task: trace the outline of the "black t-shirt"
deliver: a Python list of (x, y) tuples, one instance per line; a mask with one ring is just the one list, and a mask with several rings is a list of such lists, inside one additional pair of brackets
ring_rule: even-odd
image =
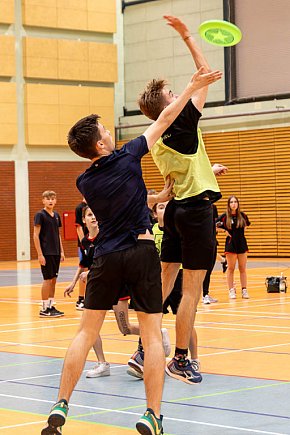
[(55, 211), (52, 217), (44, 208), (41, 211), (35, 214), (34, 219), (34, 226), (41, 226), (40, 234), (39, 235), (40, 243), (43, 255), (60, 255), (60, 245), (59, 228), (62, 226), (61, 221), (59, 214)]
[(197, 128), (198, 124), (201, 114), (193, 104), (190, 99), (184, 108), (175, 120), (165, 132), (163, 133), (162, 138), (164, 144), (182, 154), (196, 154), (198, 147), (198, 139)]
[[(78, 225), (82, 227), (85, 236), (88, 233), (88, 229), (87, 228), (83, 222), (82, 217), (82, 211), (85, 206), (87, 206), (86, 202), (84, 202), (82, 201), (75, 209), (75, 223), (77, 227)], [(78, 246), (82, 245), (81, 244), (81, 243), (78, 237)]]
[(85, 198), (87, 202), (97, 219), (99, 227), (99, 232), (96, 243), (95, 257), (111, 252), (118, 251), (134, 246), (137, 240), (139, 234), (144, 234), (146, 230), (151, 228), (147, 203), (147, 192), (144, 181), (142, 177), (141, 159), (148, 151), (147, 142), (145, 136), (140, 136), (124, 145), (120, 150), (116, 150), (108, 156), (104, 156), (95, 162), (82, 174), (78, 177), (76, 185)]

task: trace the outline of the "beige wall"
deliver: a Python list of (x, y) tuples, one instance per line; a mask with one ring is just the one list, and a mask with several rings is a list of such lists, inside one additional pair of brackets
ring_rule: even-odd
[[(194, 70), (191, 57), (186, 46), (175, 31), (167, 26), (162, 18), (163, 14), (170, 14), (177, 15), (185, 21), (196, 39), (201, 46), (211, 66), (223, 71), (224, 67), (223, 49), (206, 43), (198, 35), (198, 25), (208, 19), (223, 19), (223, 0), (194, 1), (190, 0), (160, 0), (125, 8), (124, 16), (125, 82), (125, 107), (129, 110), (137, 109), (136, 99), (146, 82), (152, 78), (161, 77), (167, 78), (175, 92), (180, 92), (188, 81)], [(220, 81), (211, 87), (207, 101), (224, 101), (224, 82)]]
[(113, 88), (106, 88), (83, 86), (75, 86), (35, 84), (26, 84), (25, 93), (26, 97), (25, 102), (26, 145), (31, 146), (47, 145), (60, 146), (67, 146), (67, 134), (71, 126), (78, 120), (90, 113), (97, 113), (101, 114), (103, 123), (112, 131), (114, 130), (114, 92)]
[(72, 80), (102, 82), (112, 83), (117, 81), (117, 51), (115, 45), (107, 43), (88, 42), (88, 41), (58, 39), (34, 38), (24, 38), (24, 77), (43, 78), (65, 80)]
[(3, 146), (15, 144), (17, 140), (17, 126), (16, 103), (16, 88), (15, 83), (10, 83), (0, 82), (0, 139), (0, 144), (5, 145)]
[(14, 0), (1, 0), (0, 3), (0, 23), (2, 23), (9, 24), (14, 22)]
[(71, 29), (98, 32), (113, 33), (116, 31), (116, 0), (23, 0), (23, 24), (31, 26), (39, 26), (64, 29)]

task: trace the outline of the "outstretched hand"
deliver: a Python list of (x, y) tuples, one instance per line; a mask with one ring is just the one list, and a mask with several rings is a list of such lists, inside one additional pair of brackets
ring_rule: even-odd
[(172, 191), (172, 190), (174, 183), (175, 180), (171, 180), (170, 176), (166, 176), (166, 181), (162, 191), (161, 192), (157, 194), (156, 202), (158, 203), (162, 202), (166, 202), (172, 199), (175, 195)]
[(183, 39), (188, 38), (186, 37), (190, 36), (190, 32), (188, 28), (185, 24), (184, 22), (183, 22), (178, 18), (174, 16), (170, 15), (164, 15), (163, 18), (167, 21), (167, 25), (168, 25), (175, 29), (180, 35)]
[(214, 164), (212, 167), (212, 169), (215, 175), (217, 176), (224, 175), (228, 172), (228, 168), (224, 166), (221, 164)]
[(209, 85), (212, 84), (218, 80), (220, 80), (222, 76), (222, 72), (217, 70), (208, 73), (204, 73), (205, 69), (203, 65), (192, 77), (188, 85), (190, 87), (191, 87), (193, 92), (199, 89)]

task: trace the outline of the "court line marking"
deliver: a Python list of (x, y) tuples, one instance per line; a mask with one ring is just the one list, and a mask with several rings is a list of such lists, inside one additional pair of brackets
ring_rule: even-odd
[[(7, 346), (32, 347), (45, 348), (50, 349), (65, 350), (65, 351), (69, 348), (67, 347), (52, 346), (46, 345), (32, 344), (26, 343), (8, 342), (4, 341), (0, 341), (0, 344), (6, 344)], [(133, 354), (131, 353), (129, 354), (117, 352), (112, 352), (106, 351), (106, 354), (117, 355), (131, 356)], [(94, 355), (94, 351), (92, 349), (88, 352), (91, 353), (92, 351)], [(68, 340), (70, 340), (69, 337)]]
[[(37, 376), (12, 379), (4, 380), (0, 380), (0, 384), (2, 384), (6, 383), (26, 380), (39, 379), (49, 377), (54, 377), (61, 376), (62, 373), (53, 373), (55, 374), (51, 374), (39, 375)], [(123, 368), (125, 368), (124, 367), (123, 363), (122, 365), (110, 365), (110, 369)], [(91, 369), (84, 369), (82, 373), (88, 372)]]
[[(29, 331), (38, 330), (42, 328), (40, 327), (32, 327), (30, 328), (22, 328), (7, 330), (0, 330), (0, 335), (1, 333), (18, 332)], [(58, 325), (51, 324), (51, 326), (43, 326), (45, 329), (60, 328), (64, 327), (62, 328), (73, 326), (79, 326), (79, 322), (75, 323), (67, 324), (60, 324), (62, 325), (56, 324)], [(108, 320), (104, 320), (104, 323), (112, 323), (117, 321), (114, 319), (110, 320), (109, 318)]]
[[(239, 349), (228, 350), (219, 352), (215, 352), (204, 354), (200, 354), (200, 357), (215, 356), (215, 355), (224, 354), (236, 353), (243, 352), (248, 352), (257, 350), (270, 348), (290, 345), (289, 341), (286, 343), (273, 344), (269, 345), (252, 347)], [(10, 342), (0, 341), (0, 344), (5, 344), (8, 346), (14, 346), (33, 347), (53, 349), (63, 350), (67, 350), (67, 347), (54, 346), (34, 344), (25, 343)], [(109, 355), (114, 355), (131, 356), (131, 354), (124, 353), (118, 352), (111, 352), (109, 351), (105, 353)], [(94, 354), (93, 350), (89, 350), (91, 351), (88, 353), (92, 353)]]
[[(265, 431), (238, 427), (226, 425), (215, 424), (213, 423), (203, 422), (192, 420), (181, 419), (169, 417), (164, 417), (164, 420), (174, 421), (174, 422), (195, 424), (200, 425), (212, 427), (216, 427), (226, 429), (234, 429), (238, 431), (263, 434), (270, 435), (286, 435), (285, 433)], [(130, 411), (125, 411), (117, 409), (112, 409), (90, 406), (75, 404), (70, 403), (70, 407), (74, 406), (78, 408), (100, 410), (115, 413), (140, 416), (141, 414)], [(31, 398), (20, 396), (10, 395), (6, 395), (0, 394), (0, 397), (6, 397), (23, 400), (28, 400), (46, 403), (54, 404), (54, 402), (48, 400)], [(0, 426), (0, 430), (6, 429), (10, 427), (2, 428)], [(78, 418), (75, 416), (74, 421)], [(70, 419), (74, 417), (72, 416)], [(38, 424), (38, 422), (34, 424)]]

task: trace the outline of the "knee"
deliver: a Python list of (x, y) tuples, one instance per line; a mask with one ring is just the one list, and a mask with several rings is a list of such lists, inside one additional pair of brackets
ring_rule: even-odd
[(227, 272), (230, 273), (234, 273), (235, 268), (236, 267), (228, 264), (228, 267)]

